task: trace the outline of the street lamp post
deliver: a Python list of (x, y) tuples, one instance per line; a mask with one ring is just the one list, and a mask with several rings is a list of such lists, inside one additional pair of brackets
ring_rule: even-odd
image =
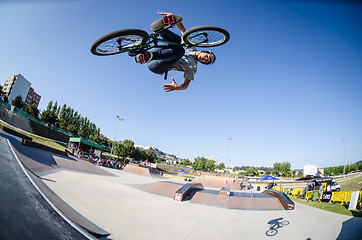
[(343, 173), (344, 179), (345, 177), (345, 141), (343, 138), (342, 142), (343, 140), (344, 148), (344, 164)]
[(111, 160), (112, 155), (113, 151), (114, 144), (116, 137), (120, 121), (124, 120), (122, 117), (118, 116), (117, 115), (117, 119), (120, 120), (117, 125), (116, 132), (115, 131), (114, 142), (113, 140), (111, 151), (109, 160)]
[(231, 166), (230, 161), (231, 161), (229, 157), (230, 147), (230, 141), (232, 140), (230, 136), (228, 139), (228, 148), (227, 157), (227, 161), (229, 161), (228, 166), (229, 164), (229, 168)]

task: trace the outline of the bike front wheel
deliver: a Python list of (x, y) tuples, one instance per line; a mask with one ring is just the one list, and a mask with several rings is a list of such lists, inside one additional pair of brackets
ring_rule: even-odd
[(285, 226), (289, 225), (289, 221), (284, 220), (284, 222), (283, 220), (280, 224), (281, 226)]
[(144, 44), (146, 43), (149, 38), (148, 33), (142, 30), (138, 29), (121, 29), (123, 30), (118, 30), (104, 35), (95, 40), (91, 46), (91, 52), (95, 55), (100, 55), (102, 56), (107, 55), (111, 55), (131, 51), (141, 51), (145, 48)]
[(267, 236), (274, 236), (279, 232), (275, 229), (269, 229), (266, 233)]
[(220, 27), (209, 25), (202, 25), (204, 26), (199, 26), (191, 28), (184, 32), (183, 37), (184, 42), (189, 45), (193, 46), (202, 47), (213, 47), (222, 45), (229, 41), (230, 37), (230, 34), (224, 29)]

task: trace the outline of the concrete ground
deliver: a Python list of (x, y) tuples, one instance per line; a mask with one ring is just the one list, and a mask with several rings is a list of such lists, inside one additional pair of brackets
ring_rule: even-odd
[[(0, 131), (0, 135), (10, 140), (19, 158), (24, 164), (27, 170), (33, 173), (61, 199), (81, 215), (93, 223), (111, 234), (106, 239), (198, 239), (275, 239), (362, 239), (362, 218), (354, 218), (317, 209), (296, 203), (295, 210), (291, 211), (279, 210), (242, 210), (230, 209), (195, 203), (189, 201), (181, 202), (174, 201), (172, 198), (140, 190), (128, 184), (140, 184), (156, 182), (161, 179), (142, 176), (118, 170), (95, 166), (84, 161), (73, 158), (67, 158), (49, 154), (21, 145), (20, 139), (8, 135)], [(280, 224), (285, 221), (290, 224)]]
[[(102, 168), (118, 176), (106, 176), (63, 170), (44, 175), (45, 183), (59, 196), (74, 209), (95, 224), (111, 233), (108, 239), (198, 239), (266, 239), (270, 238), (281, 239), (338, 239), (361, 239), (362, 219), (345, 216), (309, 207), (301, 204), (296, 204), (295, 211), (276, 210), (268, 211), (246, 210), (236, 210), (186, 202), (177, 202), (171, 198), (139, 190), (128, 185), (130, 183), (142, 183), (156, 181), (160, 179), (149, 178), (118, 170)], [(276, 227), (277, 232), (269, 231), (272, 225), (267, 223), (274, 221), (288, 221), (289, 225)], [(344, 225), (348, 225), (346, 230)]]

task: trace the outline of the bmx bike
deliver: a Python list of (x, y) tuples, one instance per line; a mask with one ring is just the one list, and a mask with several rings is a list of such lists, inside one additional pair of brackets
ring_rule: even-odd
[(143, 30), (139, 29), (123, 29), (114, 31), (104, 35), (95, 40), (91, 46), (91, 51), (94, 55), (98, 55), (102, 56), (111, 55), (127, 52), (129, 52), (129, 55), (133, 56), (139, 53), (142, 53), (154, 47), (172, 45), (179, 45), (187, 47), (214, 47), (222, 45), (229, 41), (230, 37), (229, 32), (220, 27), (209, 25), (203, 25), (190, 28), (182, 34), (183, 43), (178, 43), (164, 40), (154, 33), (150, 34)]

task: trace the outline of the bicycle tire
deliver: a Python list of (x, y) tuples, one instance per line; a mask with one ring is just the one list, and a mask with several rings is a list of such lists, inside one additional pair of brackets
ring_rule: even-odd
[(189, 45), (200, 47), (213, 47), (222, 45), (229, 41), (230, 37), (230, 35), (227, 30), (224, 29), (220, 27), (209, 25), (201, 25), (203, 26), (199, 26), (193, 27), (184, 32), (183, 36), (182, 36), (185, 43)]
[(138, 29), (120, 29), (122, 30), (117, 30), (104, 35), (95, 40), (91, 46), (91, 52), (95, 55), (105, 56), (106, 55), (112, 55), (130, 51), (140, 51), (144, 48), (141, 46), (146, 43), (149, 38), (148, 33), (142, 30)]
[(284, 222), (283, 220), (280, 224), (281, 226), (285, 226), (289, 225), (289, 221), (284, 220)]
[(278, 232), (278, 230), (274, 229), (269, 229), (266, 233), (267, 236), (275, 236)]

